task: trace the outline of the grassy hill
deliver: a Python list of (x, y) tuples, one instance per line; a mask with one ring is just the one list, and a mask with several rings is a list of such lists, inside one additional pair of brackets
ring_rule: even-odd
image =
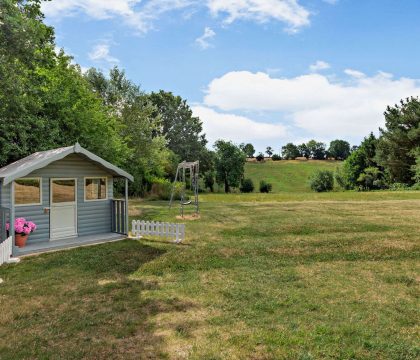
[(273, 184), (273, 192), (309, 192), (311, 191), (308, 184), (308, 179), (316, 170), (329, 170), (333, 171), (339, 166), (341, 166), (342, 162), (330, 160), (310, 160), (306, 161), (292, 160), (284, 160), (280, 161), (267, 161), (263, 163), (247, 162), (245, 168), (245, 177), (253, 180), (257, 191), (261, 180), (265, 180)]

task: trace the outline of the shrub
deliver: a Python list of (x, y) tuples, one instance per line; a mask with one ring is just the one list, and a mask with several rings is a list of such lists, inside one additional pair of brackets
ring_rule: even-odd
[(268, 193), (272, 191), (272, 184), (265, 181), (266, 180), (261, 180), (259, 189), (261, 193)]
[[(168, 200), (170, 199), (173, 184), (169, 180), (162, 178), (154, 178), (152, 181), (151, 191), (150, 192), (151, 199)], [(181, 197), (181, 192), (183, 187), (183, 183), (177, 182), (175, 186), (174, 200), (179, 200)]]
[(411, 189), (410, 186), (404, 183), (394, 183), (389, 186), (389, 190), (394, 191), (408, 190)]
[(281, 156), (277, 154), (275, 154), (272, 156), (272, 160), (275, 161), (277, 161), (282, 160)]
[(411, 188), (413, 190), (420, 190), (420, 182), (418, 182), (414, 184)]
[(264, 161), (264, 155), (261, 153), (260, 153), (256, 156), (256, 160), (259, 162)]
[(333, 189), (334, 185), (334, 177), (333, 172), (326, 170), (322, 170), (324, 171), (318, 171), (311, 176), (310, 181), (310, 186), (313, 191), (319, 192), (323, 192), (330, 191)]
[(254, 184), (252, 180), (248, 178), (243, 180), (241, 185), (240, 190), (243, 193), (250, 193), (254, 191)]
[(335, 180), (339, 187), (345, 190), (349, 190), (352, 188), (352, 184), (349, 182), (348, 177), (343, 167), (340, 167), (336, 169), (334, 176)]

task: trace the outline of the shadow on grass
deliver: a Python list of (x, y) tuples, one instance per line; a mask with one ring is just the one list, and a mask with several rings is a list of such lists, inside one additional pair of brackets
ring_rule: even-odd
[[(184, 312), (191, 308), (192, 304), (181, 299), (161, 297), (158, 282), (139, 277), (132, 279), (131, 275), (147, 263), (152, 261), (165, 254), (165, 250), (131, 240), (124, 241), (58, 252), (27, 258), (18, 265), (3, 267), (0, 271), (0, 276), (5, 281), (0, 286), (2, 313), (0, 317), (0, 359), (68, 358), (93, 358), (97, 359), (118, 358), (165, 358), (166, 354), (162, 353), (163, 337), (157, 334), (150, 317), (163, 312)], [(157, 296), (149, 296), (151, 291)]]

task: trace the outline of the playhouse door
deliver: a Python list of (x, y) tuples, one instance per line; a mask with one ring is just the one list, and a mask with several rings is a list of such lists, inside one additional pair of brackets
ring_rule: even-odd
[(76, 195), (77, 183), (77, 179), (51, 179), (51, 193), (50, 197), (51, 201), (50, 212), (50, 239), (54, 240), (77, 236), (77, 199)]

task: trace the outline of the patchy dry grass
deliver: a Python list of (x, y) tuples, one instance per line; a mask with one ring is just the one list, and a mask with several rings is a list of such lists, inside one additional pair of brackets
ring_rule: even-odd
[[(125, 241), (26, 258), (19, 264), (0, 267), (0, 275), (5, 281), (0, 286), (0, 359), (86, 358), (91, 359), (123, 358), (128, 359), (416, 359), (420, 356), (419, 342), (420, 274), (420, 192), (376, 192), (364, 194), (354, 193), (336, 193), (323, 197), (294, 194), (283, 195), (275, 194), (261, 200), (251, 196), (203, 196), (201, 219), (187, 223), (187, 241), (179, 246), (151, 239)], [(164, 202), (132, 201), (130, 212), (137, 218), (175, 221), (177, 209), (170, 212)]]

